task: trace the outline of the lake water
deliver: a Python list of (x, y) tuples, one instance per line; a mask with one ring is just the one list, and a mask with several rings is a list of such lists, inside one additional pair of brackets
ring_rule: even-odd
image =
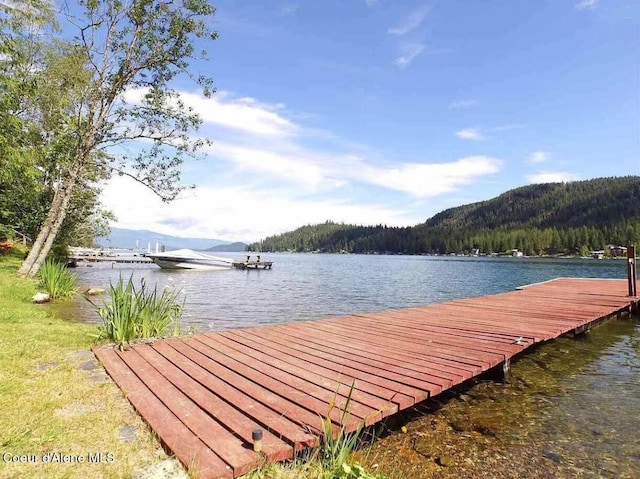
[[(182, 289), (185, 301), (184, 326), (196, 326), (200, 332), (358, 313), (380, 311), (507, 291), (522, 285), (543, 281), (561, 276), (580, 277), (625, 278), (625, 261), (569, 260), (513, 258), (400, 256), (371, 255), (289, 254), (269, 254), (262, 257), (275, 262), (272, 270), (240, 270), (206, 271), (164, 270), (151, 266), (131, 268), (125, 265), (112, 268), (108, 265), (76, 268), (81, 285), (105, 288), (119, 277), (128, 278), (132, 273), (136, 283), (143, 277), (148, 285), (162, 287), (169, 285)], [(66, 315), (85, 320), (99, 321), (89, 304), (81, 298)], [(226, 257), (239, 258), (239, 254), (228, 253)]]
[[(482, 380), (459, 395), (440, 395), (436, 405), (428, 405), (406, 420), (407, 434), (391, 425), (362, 461), (393, 479), (436, 477), (443, 478), (536, 478), (541, 477), (640, 478), (640, 325), (639, 321), (614, 321), (594, 329), (583, 339), (560, 338), (533, 350), (513, 364), (513, 383), (508, 387)], [(513, 290), (519, 286), (561, 277), (626, 278), (625, 261), (557, 259), (271, 254), (262, 259), (275, 261), (272, 271), (167, 271), (152, 267), (81, 267), (76, 270), (82, 286), (106, 287), (120, 277), (144, 278), (149, 285), (180, 287), (184, 293), (186, 310), (183, 326), (195, 326), (201, 332), (263, 324), (312, 319), (352, 313), (378, 311)], [(61, 308), (61, 316), (86, 322), (99, 320), (84, 298)], [(443, 457), (452, 464), (441, 468)], [(242, 255), (228, 254), (235, 259)]]

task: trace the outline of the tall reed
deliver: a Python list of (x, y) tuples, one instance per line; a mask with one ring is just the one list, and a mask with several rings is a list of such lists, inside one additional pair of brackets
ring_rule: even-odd
[(357, 444), (364, 427), (364, 421), (360, 423), (357, 429), (352, 432), (348, 432), (345, 425), (349, 417), (349, 410), (355, 386), (355, 380), (351, 386), (340, 417), (340, 426), (335, 432), (330, 415), (335, 406), (337, 395), (337, 390), (334, 394), (334, 399), (330, 404), (328, 413), (322, 419), (322, 423), (323, 441), (319, 451), (320, 455), (320, 459), (324, 466), (330, 470), (334, 470), (342, 467), (347, 461)]
[(148, 287), (143, 278), (139, 288), (135, 287), (132, 276), (125, 282), (121, 276), (116, 284), (111, 283), (107, 292), (108, 299), (100, 307), (87, 298), (96, 309), (103, 322), (99, 329), (97, 336), (97, 340), (109, 340), (115, 342), (122, 349), (133, 340), (155, 338), (165, 336), (170, 327), (173, 326), (173, 334), (178, 334), (180, 330), (180, 321), (183, 313), (184, 301), (178, 301), (182, 290), (176, 289), (163, 289), (160, 293), (156, 284), (152, 289)]
[(61, 263), (47, 259), (41, 268), (38, 274), (41, 287), (45, 289), (52, 299), (70, 297), (74, 296), (77, 291), (77, 279), (76, 275), (69, 272), (68, 268)]

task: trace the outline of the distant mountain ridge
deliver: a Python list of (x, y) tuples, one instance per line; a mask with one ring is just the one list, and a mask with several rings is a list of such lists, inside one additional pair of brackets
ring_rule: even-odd
[(147, 230), (135, 230), (112, 227), (108, 237), (96, 238), (96, 243), (101, 246), (107, 247), (126, 248), (145, 248), (150, 244), (152, 249), (155, 249), (156, 242), (163, 246), (169, 250), (184, 248), (198, 250), (202, 250), (223, 245), (236, 244), (220, 239), (195, 238), (167, 235)]
[(437, 254), (472, 252), (486, 253), (505, 252), (516, 249), (530, 255), (549, 254), (590, 254), (591, 249), (602, 249), (608, 244), (623, 245), (640, 242), (640, 176), (624, 176), (563, 183), (534, 184), (510, 190), (492, 199), (445, 210), (417, 225), (409, 227), (365, 226), (327, 222), (322, 224), (305, 226), (284, 234), (269, 237), (248, 247), (252, 250), (275, 251), (312, 251), (327, 252)]
[(208, 248), (204, 251), (213, 252), (245, 252), (248, 245), (242, 242), (234, 242), (234, 243), (219, 245)]

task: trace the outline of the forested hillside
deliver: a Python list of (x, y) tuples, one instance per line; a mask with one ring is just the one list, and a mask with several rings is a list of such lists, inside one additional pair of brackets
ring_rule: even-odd
[(384, 252), (412, 254), (431, 253), (443, 254), (469, 252), (473, 249), (479, 249), (481, 253), (503, 252), (516, 248), (528, 255), (549, 254), (585, 254), (593, 249), (602, 249), (609, 244), (623, 245), (640, 242), (640, 176), (614, 177), (575, 182), (531, 185), (511, 190), (493, 199), (449, 209), (437, 214), (423, 223), (412, 227), (360, 226), (328, 222), (318, 225), (308, 225), (291, 232), (266, 238), (261, 242), (250, 245), (250, 250), (279, 251), (305, 251), (371, 253)]

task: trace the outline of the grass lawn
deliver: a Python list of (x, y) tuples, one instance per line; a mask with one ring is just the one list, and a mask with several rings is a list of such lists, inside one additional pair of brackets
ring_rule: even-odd
[[(90, 350), (95, 340), (89, 334), (95, 333), (96, 327), (55, 317), (47, 305), (32, 304), (31, 298), (37, 289), (36, 281), (18, 278), (16, 272), (22, 256), (19, 251), (0, 257), (0, 478), (131, 478), (135, 471), (168, 458), (158, 441), (136, 413), (113, 382), (107, 378), (101, 366), (96, 364)], [(68, 454), (84, 458), (84, 463), (43, 463), (42, 456), (48, 453)], [(37, 462), (5, 462), (10, 456), (26, 455)], [(89, 463), (89, 454), (103, 453), (103, 463)]]

